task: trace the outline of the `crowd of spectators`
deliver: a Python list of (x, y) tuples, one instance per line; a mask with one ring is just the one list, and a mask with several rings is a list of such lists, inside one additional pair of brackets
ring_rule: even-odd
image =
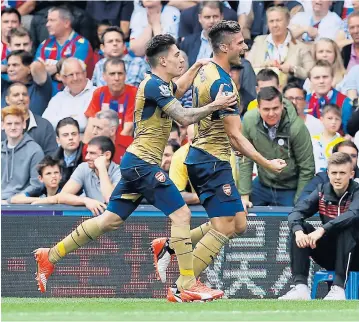
[[(86, 206), (95, 215), (103, 212), (113, 190), (121, 176), (118, 165), (127, 148), (133, 140), (135, 118), (134, 113), (137, 88), (149, 70), (144, 54), (147, 41), (157, 34), (168, 33), (177, 39), (188, 70), (198, 59), (212, 57), (212, 50), (208, 37), (209, 28), (223, 19), (239, 21), (248, 49), (239, 66), (233, 66), (230, 75), (241, 96), (242, 132), (259, 152), (268, 159), (284, 159), (288, 165), (281, 174), (273, 174), (255, 164), (250, 160), (233, 152), (231, 162), (236, 183), (245, 204), (250, 207), (262, 205), (293, 206), (297, 200), (305, 197), (315, 183), (327, 181), (326, 173), (327, 161), (333, 151), (345, 152), (351, 156), (355, 170), (355, 178), (359, 179), (357, 164), (359, 140), (359, 0), (341, 1), (308, 0), (296, 1), (162, 1), (1, 1), (1, 82), (2, 134), (1, 164), (2, 203), (52, 204), (57, 203)], [(168, 144), (165, 149), (161, 166), (164, 171), (168, 172), (188, 204), (198, 204), (199, 200), (192, 188), (183, 161), (193, 138), (193, 127), (179, 126), (174, 122)], [(192, 106), (192, 91), (188, 90), (181, 101), (184, 107)]]

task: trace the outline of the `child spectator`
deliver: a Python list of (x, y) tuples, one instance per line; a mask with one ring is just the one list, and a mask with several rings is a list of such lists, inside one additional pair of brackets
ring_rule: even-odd
[(344, 140), (338, 132), (341, 126), (341, 112), (340, 108), (336, 105), (332, 104), (327, 104), (323, 109), (320, 119), (322, 122), (324, 127), (323, 132), (317, 135), (312, 136), (313, 151), (315, 162), (315, 169), (316, 173), (326, 170), (327, 166), (327, 160), (332, 153), (333, 147), (338, 143)]
[(38, 199), (53, 196), (60, 192), (59, 186), (61, 178), (61, 174), (60, 161), (52, 158), (51, 156), (47, 156), (37, 165), (38, 177), (39, 181), (44, 184), (44, 188), (41, 190), (19, 194), (12, 197), (10, 201), (13, 204), (30, 204)]

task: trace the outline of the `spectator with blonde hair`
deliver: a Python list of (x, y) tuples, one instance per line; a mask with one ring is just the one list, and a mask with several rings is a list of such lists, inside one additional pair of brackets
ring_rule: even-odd
[(272, 6), (267, 11), (267, 21), (270, 34), (258, 36), (255, 40), (252, 48), (247, 58), (251, 63), (254, 69), (273, 68), (279, 74), (281, 85), (285, 85), (289, 76), (293, 76), (305, 80), (312, 65), (313, 67), (314, 62), (308, 47), (302, 43), (297, 41), (293, 38), (291, 33), (288, 29), (290, 18), (289, 10), (285, 7), (277, 6)]
[(32, 193), (43, 187), (38, 178), (36, 166), (43, 158), (44, 154), (41, 148), (28, 134), (23, 132), (26, 127), (25, 114), (22, 108), (15, 106), (9, 106), (2, 109), (1, 114), (2, 122), (2, 126), (8, 138), (2, 142), (1, 151), (1, 179), (2, 201), (6, 200), (19, 193)]
[[(340, 89), (341, 85), (340, 83), (343, 79), (346, 73), (343, 62), (339, 47), (332, 39), (326, 38), (321, 38), (320, 40), (316, 41), (313, 47), (313, 55), (315, 62), (321, 60), (328, 61), (331, 65), (333, 69), (333, 79), (332, 84), (333, 88)], [(311, 91), (311, 84), (309, 79), (307, 79), (303, 86), (306, 91), (309, 92)]]

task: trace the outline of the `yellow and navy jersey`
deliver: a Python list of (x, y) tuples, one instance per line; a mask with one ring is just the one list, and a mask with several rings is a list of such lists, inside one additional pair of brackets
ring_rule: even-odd
[(222, 83), (224, 85), (223, 90), (224, 93), (228, 92), (233, 93), (238, 97), (236, 105), (232, 107), (235, 111), (227, 111), (223, 110), (214, 112), (199, 122), (195, 127), (195, 137), (192, 144), (193, 147), (201, 149), (223, 161), (230, 161), (231, 147), (226, 133), (224, 128), (223, 119), (224, 118), (229, 115), (239, 115), (239, 111), (240, 101), (238, 92), (236, 86), (228, 73), (223, 70), (220, 66), (213, 62), (211, 62), (200, 69), (193, 83), (193, 107), (195, 108), (204, 106), (214, 101)]
[(167, 143), (172, 125), (172, 119), (164, 112), (178, 100), (174, 96), (177, 87), (173, 82), (167, 83), (155, 75), (150, 73), (145, 78), (140, 84), (137, 93), (136, 97), (134, 117), (135, 127), (135, 137), (133, 143), (128, 147), (127, 151), (135, 155), (139, 158), (151, 164), (155, 164), (160, 165), (165, 147)]

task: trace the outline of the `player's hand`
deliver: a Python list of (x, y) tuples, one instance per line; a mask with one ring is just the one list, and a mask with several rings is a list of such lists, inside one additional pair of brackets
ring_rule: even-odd
[(308, 235), (306, 234), (301, 230), (295, 232), (296, 243), (299, 248), (304, 248), (309, 247), (310, 243), (310, 240)]
[(94, 164), (97, 169), (100, 170), (102, 168), (106, 168), (107, 164), (107, 160), (105, 156), (103, 155), (100, 156), (94, 160)]
[(196, 64), (199, 64), (200, 67), (206, 65), (212, 61), (212, 59), (210, 58), (203, 58), (198, 60), (197, 59)]
[(85, 204), (86, 208), (90, 210), (94, 216), (97, 216), (102, 214), (105, 210), (106, 209), (106, 205), (103, 203), (97, 200), (85, 197)]
[(320, 227), (313, 232), (309, 234), (308, 235), (309, 241), (309, 245), (312, 249), (316, 248), (316, 242), (324, 235), (325, 231), (322, 227)]
[(229, 106), (234, 106), (237, 102), (237, 97), (234, 93), (230, 92), (227, 92), (223, 91), (224, 85), (225, 84), (221, 84), (215, 100), (213, 103), (217, 108), (215, 109), (219, 110), (223, 110), (234, 111), (234, 109)]
[(283, 169), (287, 166), (286, 161), (281, 159), (272, 159), (274, 160), (269, 160), (268, 167), (269, 170), (276, 173), (281, 173)]
[(248, 209), (246, 208), (251, 208), (253, 207), (253, 203), (250, 201), (249, 200), (249, 195), (242, 195), (241, 198), (242, 203), (245, 208)]

